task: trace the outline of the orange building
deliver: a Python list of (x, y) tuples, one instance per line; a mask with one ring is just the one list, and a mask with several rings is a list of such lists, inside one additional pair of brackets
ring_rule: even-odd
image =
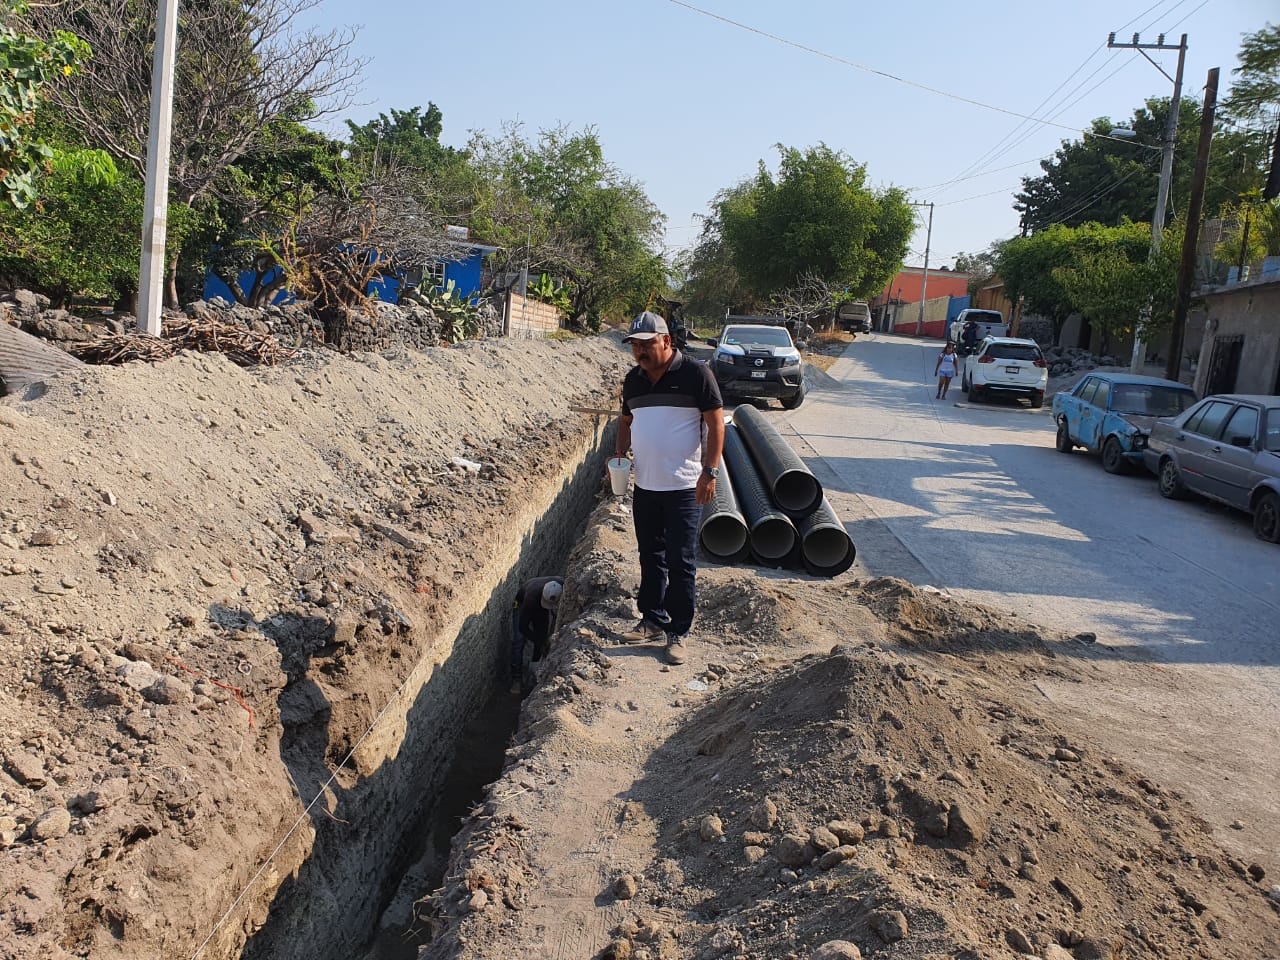
[(919, 303), (923, 291), (930, 300), (942, 297), (966, 297), (970, 277), (969, 273), (939, 269), (929, 269), (926, 291), (923, 268), (904, 267), (895, 276), (885, 290), (872, 301), (872, 306), (882, 306), (888, 299), (896, 303)]

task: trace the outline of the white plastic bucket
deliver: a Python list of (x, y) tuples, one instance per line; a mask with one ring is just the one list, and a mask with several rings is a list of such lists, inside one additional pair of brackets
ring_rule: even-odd
[(626, 494), (628, 487), (631, 468), (631, 461), (626, 458), (610, 458), (608, 462), (608, 470), (612, 492), (615, 496), (621, 496)]

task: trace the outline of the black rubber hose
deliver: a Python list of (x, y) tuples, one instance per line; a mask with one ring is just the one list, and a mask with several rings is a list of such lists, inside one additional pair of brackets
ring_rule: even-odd
[(723, 460), (712, 500), (704, 507), (699, 529), (699, 539), (704, 550), (717, 561), (731, 563), (743, 561), (750, 555), (749, 532), (733, 489), (732, 478), (733, 472)]
[(848, 570), (856, 558), (856, 547), (832, 507), (824, 496), (818, 509), (797, 523), (800, 540), (801, 559), (807, 572), (814, 576), (833, 577)]
[(755, 466), (736, 428), (730, 425), (726, 427), (724, 459), (728, 465), (738, 503), (747, 524), (751, 553), (760, 564), (768, 566), (784, 566), (793, 560), (798, 544), (798, 537), (792, 521), (774, 505), (762, 480), (756, 473)]
[(738, 428), (762, 479), (767, 486), (777, 507), (793, 519), (806, 517), (820, 506), (823, 496), (822, 486), (769, 421), (750, 404), (742, 404), (737, 407), (732, 422)]

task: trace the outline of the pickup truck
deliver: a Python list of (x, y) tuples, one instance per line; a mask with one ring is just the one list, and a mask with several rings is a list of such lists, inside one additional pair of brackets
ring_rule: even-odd
[(988, 337), (1008, 337), (1009, 325), (1000, 311), (972, 308), (966, 308), (959, 313), (956, 320), (949, 327), (948, 338), (957, 345), (959, 351), (963, 357), (972, 351), (966, 348), (963, 338), (964, 326), (970, 319), (978, 325), (972, 342), (974, 348)]
[(732, 323), (725, 326), (718, 337), (706, 341), (715, 350), (710, 364), (724, 399), (751, 398), (777, 398), (786, 409), (794, 409), (802, 403), (805, 395), (804, 364), (798, 347), (787, 328), (763, 323)]

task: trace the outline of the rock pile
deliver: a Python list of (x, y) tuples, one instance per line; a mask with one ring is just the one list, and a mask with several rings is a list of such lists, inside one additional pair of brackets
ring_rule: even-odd
[[(307, 303), (272, 305), (258, 309), (216, 299), (191, 302), (182, 311), (183, 318), (227, 323), (260, 334), (271, 334), (286, 347), (330, 346), (342, 352), (377, 352), (407, 348), (421, 349), (445, 344), (445, 320), (422, 302), (374, 303), (371, 314), (351, 309), (326, 324), (317, 318)], [(6, 321), (27, 332), (66, 349), (69, 345), (89, 343), (105, 335), (126, 336), (136, 328), (135, 320), (131, 315), (104, 313), (84, 318), (63, 309), (50, 309), (50, 298), (24, 289), (0, 294), (0, 321)], [(502, 335), (502, 313), (487, 306), (481, 309), (481, 323), (476, 337), (493, 337)]]
[(1120, 364), (1120, 360), (1113, 356), (1107, 355), (1098, 356), (1083, 348), (1053, 345), (1045, 349), (1044, 354), (1051, 378), (1077, 372), (1082, 373), (1100, 366), (1116, 366)]

